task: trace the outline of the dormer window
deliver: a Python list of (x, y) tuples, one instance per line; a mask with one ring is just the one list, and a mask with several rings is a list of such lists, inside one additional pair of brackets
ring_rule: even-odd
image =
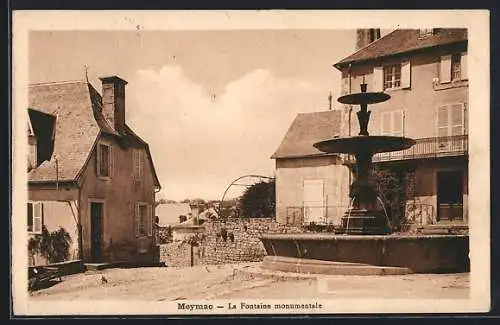
[(434, 29), (430, 28), (432, 29), (419, 29), (419, 38), (423, 38), (428, 37), (434, 35)]

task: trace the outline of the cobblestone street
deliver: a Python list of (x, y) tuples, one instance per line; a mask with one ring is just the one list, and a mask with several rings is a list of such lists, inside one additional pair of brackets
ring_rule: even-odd
[(246, 263), (246, 264), (176, 268), (171, 267), (159, 268), (111, 269), (95, 271), (63, 277), (63, 281), (48, 288), (34, 292), (30, 299), (35, 301), (44, 300), (63, 300), (67, 301), (84, 300), (131, 300), (168, 301), (188, 299), (269, 298), (380, 298), (443, 299), (467, 299), (469, 295), (469, 273), (453, 274), (421, 274), (394, 276), (298, 276), (276, 272), (270, 273), (261, 271), (258, 267), (260, 263)]

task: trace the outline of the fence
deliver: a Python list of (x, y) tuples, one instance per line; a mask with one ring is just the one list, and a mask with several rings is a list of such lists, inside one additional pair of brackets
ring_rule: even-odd
[(316, 224), (340, 224), (342, 216), (344, 216), (349, 208), (347, 205), (343, 205), (341, 206), (292, 206), (286, 208), (286, 223), (296, 225), (308, 224), (312, 222)]
[(405, 206), (405, 217), (407, 224), (413, 225), (434, 224), (436, 221), (435, 207), (430, 204), (407, 202)]
[[(294, 225), (302, 225), (311, 223), (328, 225), (332, 224), (337, 225), (341, 223), (341, 218), (349, 211), (349, 206), (292, 206), (286, 208), (286, 223)], [(405, 215), (406, 223), (414, 225), (432, 224), (436, 222), (436, 214), (435, 207), (430, 204), (408, 202), (405, 206)]]

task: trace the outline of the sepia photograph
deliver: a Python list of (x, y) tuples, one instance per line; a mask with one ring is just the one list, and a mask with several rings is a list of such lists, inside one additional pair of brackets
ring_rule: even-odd
[(490, 309), (489, 212), (489, 13), (481, 10), (416, 11), (271, 11), (65, 11), (17, 11), (13, 13), (13, 165), (12, 280), (14, 315), (155, 315), (390, 313), (447, 313), (486, 312)]

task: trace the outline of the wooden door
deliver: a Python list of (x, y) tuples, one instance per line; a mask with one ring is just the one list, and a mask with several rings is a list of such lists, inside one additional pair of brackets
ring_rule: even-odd
[(102, 260), (102, 249), (103, 227), (103, 214), (104, 210), (103, 207), (103, 203), (91, 202), (90, 206), (91, 226), (91, 261), (98, 262)]

